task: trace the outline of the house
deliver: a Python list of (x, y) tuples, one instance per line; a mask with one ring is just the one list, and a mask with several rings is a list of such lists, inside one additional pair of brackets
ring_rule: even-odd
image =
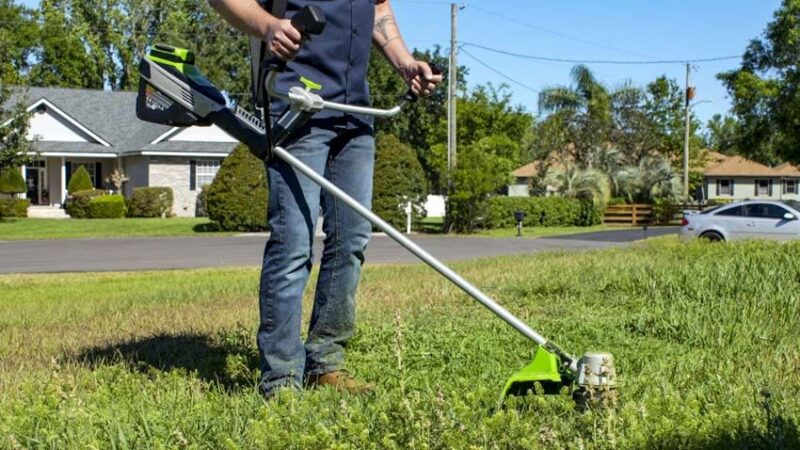
[(710, 200), (722, 199), (737, 200), (760, 198), (777, 200), (781, 199), (800, 200), (798, 191), (800, 180), (800, 167), (785, 163), (774, 167), (770, 167), (747, 159), (740, 156), (726, 156), (718, 154), (712, 154), (712, 161), (706, 165), (703, 173), (704, 177), (704, 197)]
[(52, 88), (31, 88), (23, 93), (28, 111), (32, 112), (28, 137), (38, 139), (35, 144), (40, 156), (36, 162), (21, 169), (29, 189), (27, 195), (33, 205), (60, 207), (66, 199), (66, 187), (73, 173), (81, 166), (87, 169), (96, 188), (110, 188), (104, 181), (115, 169), (119, 169), (129, 177), (123, 193), (129, 197), (135, 187), (160, 186), (172, 188), (174, 195), (173, 213), (178, 216), (195, 216), (198, 191), (213, 180), (222, 159), (230, 153), (238, 142), (217, 126), (184, 128), (167, 126), (140, 121), (135, 114), (136, 92), (129, 92)]

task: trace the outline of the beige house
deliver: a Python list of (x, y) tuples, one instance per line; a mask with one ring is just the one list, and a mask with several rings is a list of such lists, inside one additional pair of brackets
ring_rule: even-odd
[(710, 200), (721, 199), (733, 200), (756, 199), (765, 199), (778, 200), (782, 199), (799, 200), (800, 169), (796, 166), (786, 163), (774, 167), (770, 167), (747, 159), (740, 156), (726, 156), (714, 153), (714, 160), (705, 167), (704, 174), (704, 197)]

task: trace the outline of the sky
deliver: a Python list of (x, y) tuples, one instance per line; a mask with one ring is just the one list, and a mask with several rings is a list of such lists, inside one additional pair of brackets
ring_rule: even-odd
[[(465, 0), (458, 16), (459, 64), (469, 68), (468, 83), (470, 87), (488, 83), (509, 85), (514, 103), (536, 114), (538, 91), (549, 86), (568, 85), (572, 63), (544, 62), (512, 57), (469, 46), (475, 44), (517, 54), (576, 60), (648, 61), (701, 59), (742, 54), (750, 40), (762, 34), (773, 13), (781, 5), (779, 0)], [(450, 0), (391, 0), (408, 47), (427, 49), (439, 44), (445, 52), (450, 48)], [(725, 87), (716, 78), (717, 73), (738, 68), (740, 59), (693, 64), (692, 83), (697, 89), (694, 111), (704, 123), (716, 113), (724, 114), (731, 108)], [(642, 87), (662, 74), (675, 79), (683, 86), (685, 82), (685, 64), (637, 65), (587, 64), (601, 81), (613, 88), (627, 81)], [(21, 0), (27, 6), (38, 6), (38, 0)]]

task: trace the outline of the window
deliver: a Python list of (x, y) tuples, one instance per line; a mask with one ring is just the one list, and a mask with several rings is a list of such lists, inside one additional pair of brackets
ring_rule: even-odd
[(71, 162), (71, 170), (70, 177), (75, 174), (79, 167), (83, 166), (89, 174), (93, 186), (97, 186), (96, 179), (95, 169), (96, 167), (95, 163), (83, 163)]
[(717, 195), (733, 196), (734, 192), (733, 188), (734, 184), (732, 179), (718, 179), (718, 189)]
[(756, 203), (747, 205), (747, 213), (748, 217), (767, 219), (783, 219), (783, 217), (788, 211), (781, 207), (776, 205), (763, 203), (762, 204)]
[(196, 169), (195, 180), (196, 188), (199, 189), (211, 183), (219, 170), (220, 164), (220, 160), (196, 160)]
[(798, 192), (797, 180), (785, 180), (784, 183), (784, 194), (797, 194)]
[(756, 196), (771, 196), (771, 184), (770, 180), (766, 179), (760, 179), (756, 180), (755, 193)]
[(724, 209), (716, 213), (715, 215), (722, 216), (745, 216), (744, 206), (740, 205), (739, 206), (729, 207), (731, 208)]

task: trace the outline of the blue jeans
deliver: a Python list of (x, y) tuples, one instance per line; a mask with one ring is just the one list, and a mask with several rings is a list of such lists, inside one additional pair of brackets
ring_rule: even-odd
[[(344, 348), (354, 333), (355, 313), (355, 295), (360, 276), (366, 246), (371, 234), (371, 224), (344, 204), (323, 192), (319, 186), (284, 162), (276, 158), (267, 164), (269, 191), (268, 218), (271, 234), (265, 247), (260, 288), (260, 325), (257, 336), (262, 376), (260, 388), (266, 393), (277, 387), (288, 384), (301, 385), (304, 375), (318, 375), (342, 369), (344, 359)], [(371, 128), (363, 127), (357, 130), (335, 130), (308, 126), (285, 149), (367, 207), (371, 207), (374, 142)], [(321, 206), (325, 237), (308, 336), (304, 344), (301, 338), (302, 299), (312, 265), (312, 245)]]

